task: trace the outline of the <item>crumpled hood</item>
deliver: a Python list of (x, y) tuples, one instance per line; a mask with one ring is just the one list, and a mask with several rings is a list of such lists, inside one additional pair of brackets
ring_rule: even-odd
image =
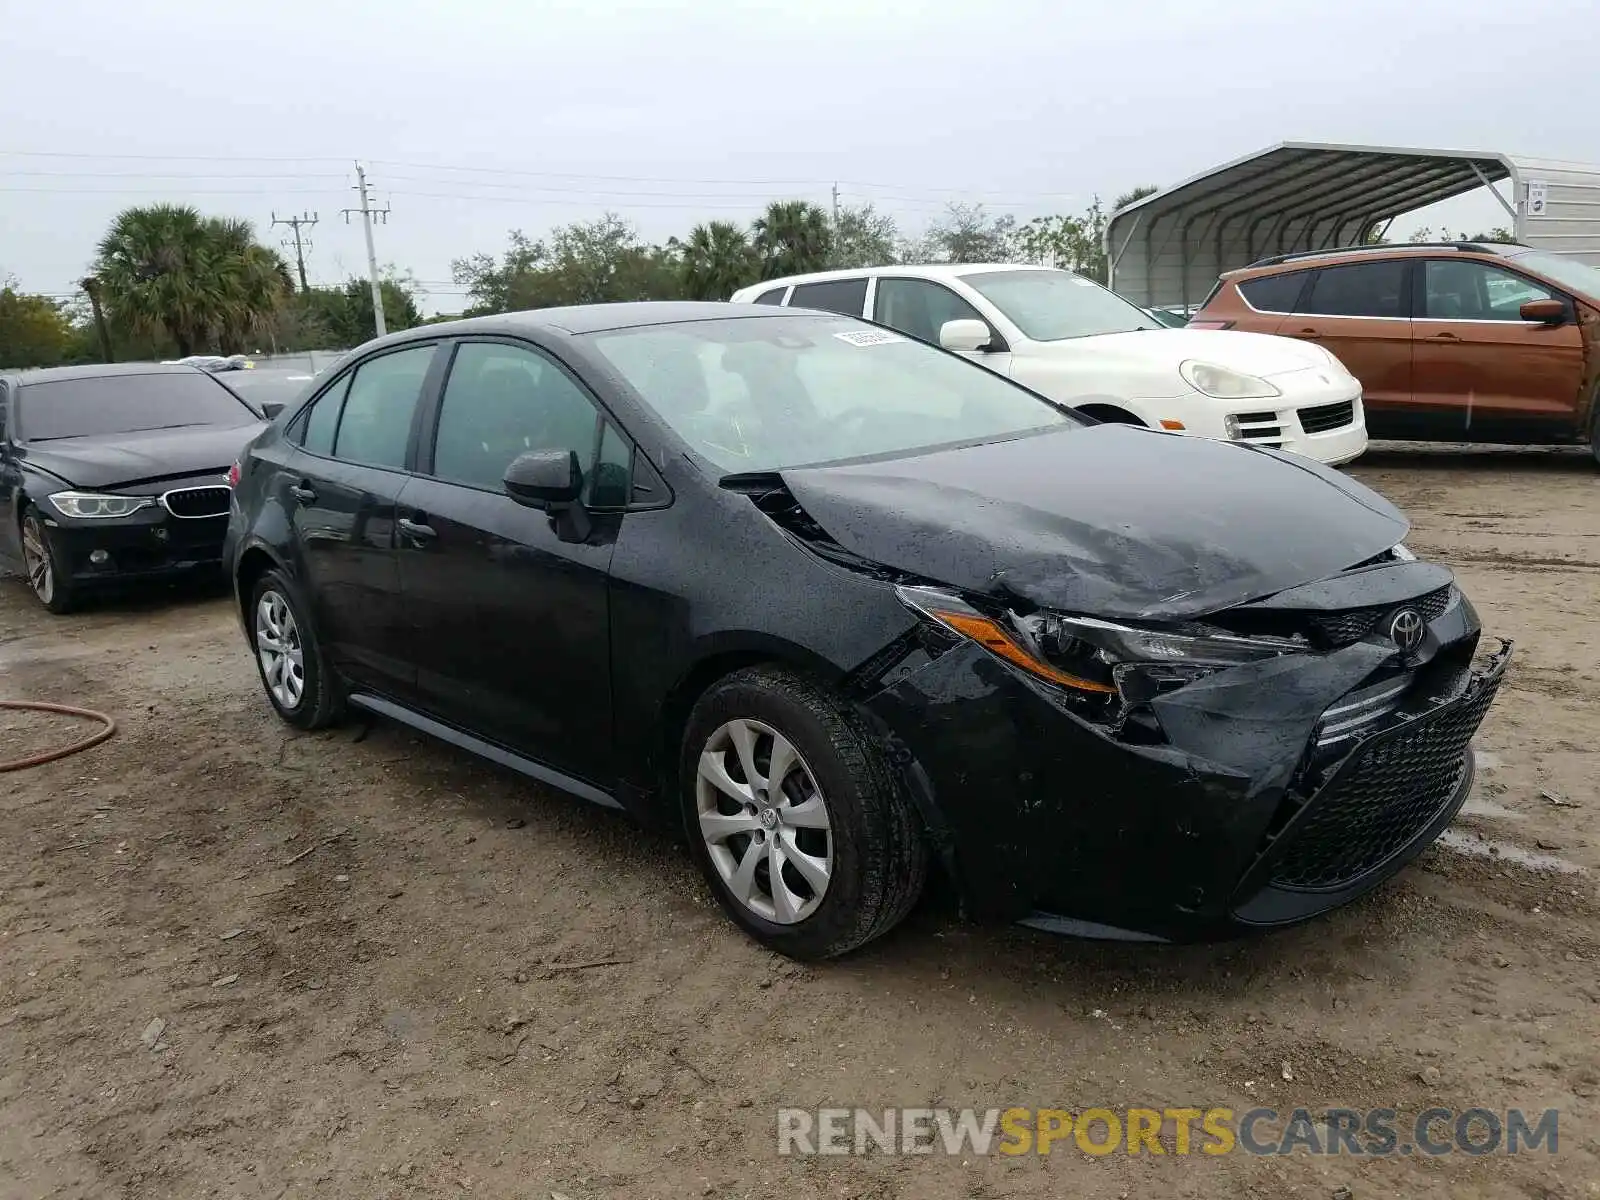
[(248, 443), (265, 427), (261, 423), (230, 427), (207, 425), (50, 440), (26, 445), (23, 460), (80, 488), (102, 488), (131, 485), (162, 478), (187, 476), (210, 471), (225, 472)]
[(1274, 335), (1237, 331), (1164, 328), (1094, 336), (1042, 344), (1076, 351), (1091, 350), (1097, 355), (1113, 355), (1143, 366), (1176, 368), (1185, 360), (1198, 360), (1263, 378), (1313, 368), (1331, 368), (1327, 357), (1316, 344)]
[(782, 471), (781, 478), (808, 515), (839, 544), (860, 557), (966, 591), (1067, 611), (1121, 619), (1175, 619), (1199, 616), (1332, 575), (1381, 553), (1404, 538), (1409, 525), (1403, 515), (1379, 495), (1348, 477), (1301, 456), (1188, 436), (1105, 424), (884, 461)]

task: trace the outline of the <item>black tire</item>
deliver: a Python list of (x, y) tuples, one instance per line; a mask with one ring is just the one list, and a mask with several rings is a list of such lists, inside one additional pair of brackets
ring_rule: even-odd
[[(245, 623), (251, 651), (269, 701), (282, 720), (299, 729), (313, 730), (332, 725), (342, 716), (344, 701), (341, 685), (328, 664), (306, 606), (293, 583), (278, 569), (267, 570), (253, 585)], [(299, 651), (299, 689), (282, 684), (283, 677), (270, 678), (267, 657), (293, 657), (262, 652), (263, 608), (270, 596), (275, 599), (267, 606), (275, 612), (279, 603), (292, 620), (292, 627), (278, 620), (278, 627), (285, 635), (282, 645)]]
[[(682, 809), (691, 852), (727, 915), (755, 940), (780, 953), (802, 961), (840, 956), (889, 931), (909, 912), (922, 892), (930, 857), (913, 808), (884, 757), (845, 703), (817, 683), (779, 667), (763, 666), (738, 671), (715, 683), (697, 702), (687, 722), (680, 759)], [(736, 895), (716, 862), (700, 821), (700, 756), (732, 727), (747, 722), (783, 737), (798, 754), (797, 766), (779, 781), (785, 794), (770, 807), (793, 813), (796, 794), (809, 802), (814, 786), (825, 807), (832, 865), (825, 887), (806, 901), (815, 907), (795, 921), (771, 920)], [(741, 860), (756, 840), (758, 857), (768, 834), (728, 834), (721, 843), (725, 865)], [(820, 836), (816, 830), (780, 828), (773, 825), (772, 846)], [(745, 784), (737, 752), (727, 748), (720, 761)], [(770, 774), (773, 743), (769, 739), (763, 766), (759, 742), (751, 757)], [(764, 867), (768, 898), (777, 896), (771, 884), (772, 856)], [(725, 792), (707, 791), (713, 803), (720, 801), (738, 811)], [(791, 865), (779, 865), (779, 873), (805, 887)]]
[[(25, 576), (36, 598), (49, 611), (57, 615), (71, 612), (78, 604), (81, 595), (71, 584), (70, 571), (62, 571), (62, 559), (37, 508), (31, 505), (24, 512), (20, 529)], [(29, 546), (37, 546), (44, 557), (37, 558)]]
[(1600, 385), (1598, 385), (1591, 406), (1592, 413), (1590, 435), (1590, 449), (1597, 466), (1600, 466)]

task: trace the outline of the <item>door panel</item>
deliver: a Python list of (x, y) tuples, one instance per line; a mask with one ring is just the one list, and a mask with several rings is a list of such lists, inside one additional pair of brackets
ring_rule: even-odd
[(1422, 303), (1413, 326), (1416, 402), (1446, 417), (1459, 436), (1516, 440), (1560, 437), (1574, 430), (1584, 372), (1584, 338), (1575, 318), (1556, 326), (1521, 320), (1518, 310), (1525, 300), (1559, 298), (1549, 289), (1510, 272), (1475, 260), (1427, 260), (1423, 265)]
[(420, 705), (442, 719), (569, 773), (604, 786), (611, 745), (607, 579), (616, 524), (601, 518), (589, 542), (563, 541), (550, 514), (520, 505), (506, 496), (420, 477), (409, 481), (401, 497), (399, 513), (408, 521), (432, 531), (429, 537), (400, 536), (401, 585), (414, 622), (413, 645)]
[(298, 445), (272, 484), (279, 503), (290, 514), (296, 549), (320, 636), (341, 673), (353, 683), (405, 700), (414, 698), (415, 669), (410, 661), (410, 622), (402, 606), (395, 537), (397, 497), (408, 477), (415, 420), (437, 347), (429, 342), (368, 358), (327, 387), (291, 428), (290, 441)]
[(274, 486), (291, 516), (293, 533), (318, 632), (340, 672), (356, 684), (377, 689), (403, 699), (413, 694), (414, 672), (408, 660), (411, 628), (400, 603), (400, 581), (394, 539), (397, 497), (407, 478), (405, 474), (294, 452)]
[[(455, 351), (433, 425), (436, 432), (419, 465), (425, 469), (405, 489), (399, 506), (401, 587), (415, 627), (413, 639), (420, 703), (437, 716), (569, 774), (607, 787), (612, 746), (607, 573), (620, 516), (594, 510), (627, 501), (629, 454), (613, 449), (594, 467), (603, 432), (618, 438), (578, 380), (553, 358), (520, 343), (462, 342)], [(535, 450), (575, 451), (584, 467), (586, 505), (557, 515), (516, 503), (503, 491), (504, 470), (518, 455)]]
[(1278, 334), (1318, 343), (1334, 354), (1361, 381), (1369, 426), (1380, 423), (1387, 414), (1403, 413), (1413, 405), (1411, 323), (1408, 317), (1408, 274), (1406, 261), (1399, 259), (1326, 268), (1317, 272), (1293, 314), (1282, 319), (1277, 326)]

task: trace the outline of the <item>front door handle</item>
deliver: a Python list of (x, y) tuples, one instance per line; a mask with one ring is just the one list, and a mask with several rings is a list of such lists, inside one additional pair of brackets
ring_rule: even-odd
[(303, 483), (289, 486), (288, 490), (289, 494), (302, 504), (309, 504), (315, 501), (317, 497), (315, 490)]
[(1446, 331), (1436, 333), (1430, 336), (1430, 340), (1460, 341), (1458, 335)]
[(399, 518), (398, 526), (402, 535), (415, 542), (424, 543), (437, 537), (436, 531), (429, 525), (406, 518)]

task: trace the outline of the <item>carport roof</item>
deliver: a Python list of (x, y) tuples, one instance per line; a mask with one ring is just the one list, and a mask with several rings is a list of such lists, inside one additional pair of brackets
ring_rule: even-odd
[[(1514, 184), (1512, 206), (1496, 191), (1520, 242), (1600, 261), (1600, 166), (1535, 159), (1497, 152), (1286, 142), (1219, 166), (1119, 210), (1108, 222), (1105, 238), (1113, 288), (1145, 304), (1196, 304), (1206, 295), (1218, 275), (1271, 254), (1355, 244), (1372, 225), (1510, 177)], [(1527, 220), (1526, 194), (1529, 181), (1542, 181), (1548, 210)]]

